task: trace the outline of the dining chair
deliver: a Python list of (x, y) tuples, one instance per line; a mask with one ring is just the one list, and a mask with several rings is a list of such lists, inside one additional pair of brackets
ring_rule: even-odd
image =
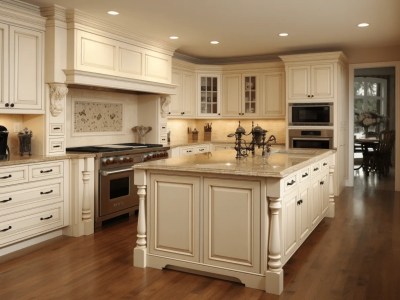
[(395, 130), (384, 130), (379, 133), (379, 143), (377, 149), (374, 154), (375, 166), (376, 170), (379, 175), (387, 176), (389, 172), (391, 166), (392, 150), (394, 146), (395, 138)]

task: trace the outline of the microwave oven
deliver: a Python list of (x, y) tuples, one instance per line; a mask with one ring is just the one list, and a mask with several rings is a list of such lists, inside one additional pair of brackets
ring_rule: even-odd
[(313, 125), (322, 126), (333, 126), (333, 103), (289, 103), (289, 109), (288, 114), (289, 122), (289, 126), (297, 126), (295, 125), (304, 126), (315, 126)]

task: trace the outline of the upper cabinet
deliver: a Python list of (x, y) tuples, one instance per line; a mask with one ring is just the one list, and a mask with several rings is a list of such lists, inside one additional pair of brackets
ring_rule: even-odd
[(270, 118), (284, 118), (286, 114), (285, 87), (285, 75), (283, 71), (275, 71), (267, 73), (262, 74), (261, 78), (262, 88), (262, 101), (261, 105), (262, 109), (262, 116)]
[(169, 110), (168, 115), (172, 117), (194, 117), (195, 115), (196, 84), (196, 76), (195, 72), (180, 69), (176, 68), (173, 68), (172, 73), (172, 83), (177, 85), (176, 94), (171, 96), (171, 102), (169, 106)]
[(42, 30), (28, 29), (27, 27), (12, 25), (5, 23), (0, 23), (0, 113), (30, 114), (43, 113), (44, 85), (44, 26)]
[(288, 98), (288, 100), (303, 100), (307, 99), (316, 100), (332, 100), (334, 97), (334, 63), (327, 63), (325, 64), (310, 64), (290, 66), (287, 67)]
[(224, 74), (223, 77), (222, 105), (222, 117), (229, 117), (252, 116), (257, 116), (260, 111), (260, 93), (258, 77), (254, 75), (230, 74)]
[(220, 84), (221, 79), (220, 75), (198, 74), (198, 116), (203, 116), (207, 117), (220, 116), (220, 100), (221, 82)]

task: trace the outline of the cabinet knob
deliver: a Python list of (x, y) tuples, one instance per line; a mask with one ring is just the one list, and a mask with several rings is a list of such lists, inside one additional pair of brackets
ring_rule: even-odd
[(181, 112), (181, 115), (185, 114), (183, 113), (185, 112)]
[(323, 185), (324, 183), (324, 181), (322, 181), (321, 180), (320, 185)]
[(14, 107), (14, 103), (12, 103), (11, 102), (10, 107)]
[(9, 103), (5, 103), (5, 107), (9, 107)]

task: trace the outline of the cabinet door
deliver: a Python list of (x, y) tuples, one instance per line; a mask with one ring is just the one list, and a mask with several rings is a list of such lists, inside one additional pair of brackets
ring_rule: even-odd
[(241, 78), (242, 78), (240, 74), (230, 74), (228, 75), (223, 75), (223, 87), (221, 108), (222, 116), (233, 117), (237, 117), (242, 115), (241, 98), (242, 95), (241, 90), (242, 83), (241, 82)]
[(200, 116), (220, 116), (220, 75), (200, 75), (199, 78), (199, 108), (198, 112)]
[(309, 193), (308, 184), (305, 184), (305, 188), (302, 189), (299, 194), (299, 200), (297, 200), (297, 214), (296, 219), (297, 217), (298, 239), (301, 241), (305, 239), (308, 235), (310, 231), (310, 223), (308, 203), (309, 201)]
[(329, 191), (328, 176), (327, 174), (323, 176), (322, 177), (320, 180), (321, 193), (322, 209), (322, 216), (325, 216), (327, 209), (328, 211), (329, 201)]
[(42, 109), (43, 87), (43, 34), (40, 32), (11, 26), (10, 29), (10, 87), (10, 101), (14, 103), (14, 109)]
[(310, 199), (310, 207), (311, 227), (313, 228), (318, 225), (319, 222), (321, 218), (322, 204), (320, 194), (320, 182), (319, 178), (315, 178), (313, 179), (312, 180), (311, 189), (312, 193)]
[(316, 99), (334, 98), (333, 77), (333, 64), (322, 64), (320, 65), (311, 65), (311, 98)]
[(310, 83), (309, 84), (310, 72), (310, 66), (293, 66), (287, 68), (288, 95), (288, 99), (291, 100), (303, 99), (308, 98), (310, 93), (309, 89)]
[(154, 220), (150, 227), (150, 239), (149, 252), (155, 254), (192, 261), (199, 261), (199, 214), (200, 209), (199, 205), (200, 181), (200, 177), (182, 176), (175, 176), (160, 174), (151, 174), (150, 184), (151, 184), (149, 209), (151, 216), (150, 220)]
[(251, 75), (244, 75), (242, 80), (243, 84), (243, 88), (242, 107), (241, 106), (242, 115), (253, 116), (257, 116), (260, 112), (260, 93), (259, 76)]
[(297, 190), (289, 193), (284, 196), (282, 202), (283, 207), (282, 207), (283, 245), (283, 253), (285, 262), (297, 248), (297, 227), (298, 225), (296, 221), (297, 209), (297, 203), (298, 199)]
[(263, 88), (263, 101), (262, 105), (263, 109), (262, 114), (264, 117), (277, 118), (281, 118), (285, 116), (285, 109), (286, 105), (285, 96), (284, 73), (276, 73), (274, 74), (264, 74), (262, 78)]
[(8, 26), (4, 24), (0, 23), (0, 109), (5, 107), (5, 103), (8, 103), (8, 88), (9, 82), (8, 54), (9, 45), (8, 30)]
[(182, 88), (183, 83), (182, 78), (183, 75), (181, 71), (177, 70), (173, 70), (172, 73), (172, 84), (176, 84), (177, 86), (176, 93), (175, 95), (171, 95), (171, 102), (169, 105), (169, 115), (172, 116), (181, 116), (183, 112), (182, 107), (182, 94), (183, 86)]
[(191, 117), (195, 115), (195, 106), (196, 92), (195, 88), (196, 84), (196, 78), (194, 73), (188, 72), (184, 72), (182, 75), (182, 81), (181, 98), (184, 115), (186, 117)]
[(204, 243), (203, 247), (204, 255), (204, 263), (211, 265), (257, 273), (260, 272), (260, 196), (261, 183), (257, 181), (238, 180), (215, 178), (204, 178), (204, 234)]

